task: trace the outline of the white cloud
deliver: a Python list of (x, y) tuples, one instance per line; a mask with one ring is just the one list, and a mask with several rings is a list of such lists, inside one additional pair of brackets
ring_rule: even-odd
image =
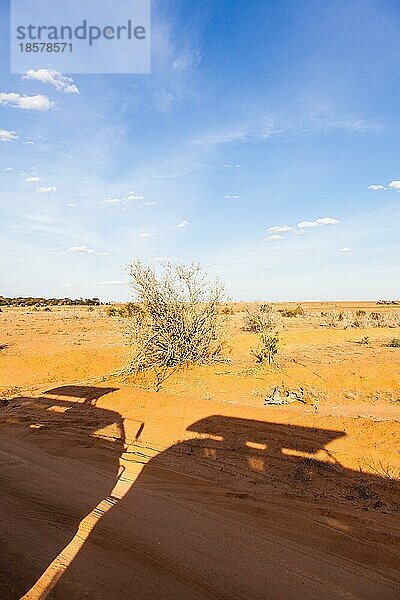
[(337, 219), (329, 217), (322, 217), (324, 218), (319, 218), (313, 221), (301, 221), (295, 226), (284, 225), (280, 226), (272, 226), (267, 229), (269, 234), (266, 240), (277, 240), (282, 239), (282, 234), (291, 233), (295, 236), (303, 235), (304, 230), (311, 228), (311, 229), (316, 228), (321, 226), (332, 225), (338, 224), (340, 222)]
[(7, 171), (5, 172), (12, 172), (15, 170), (13, 168), (9, 167), (8, 166), (5, 170)]
[(241, 196), (237, 195), (225, 195), (224, 198), (227, 199), (237, 199)]
[(281, 233), (285, 233), (293, 230), (293, 227), (285, 225), (283, 226), (273, 226), (268, 228), (268, 231), (273, 234), (274, 233), (278, 234)]
[(68, 77), (57, 71), (49, 69), (40, 69), (36, 71), (30, 69), (23, 75), (23, 79), (35, 80), (47, 84), (51, 85), (59, 91), (64, 91), (64, 93), (72, 93), (79, 94), (79, 90), (72, 80), (72, 78)]
[(139, 200), (143, 200), (144, 198), (144, 196), (140, 194), (136, 194), (133, 192), (131, 192), (124, 200), (127, 202)]
[(313, 221), (303, 221), (297, 224), (297, 227), (301, 229), (306, 228), (314, 228), (319, 226), (320, 225), (332, 225), (337, 224), (340, 222), (336, 219), (328, 217), (323, 217), (325, 218), (319, 218)]
[(343, 253), (349, 253), (354, 251), (354, 249), (348, 247), (344, 247), (339, 250), (339, 251)]
[(54, 186), (49, 186), (47, 187), (41, 187), (36, 189), (37, 192), (40, 193), (52, 193), (57, 191), (57, 188)]
[(240, 168), (240, 164), (236, 163), (228, 162), (227, 161), (224, 165), (225, 168)]
[(75, 84), (70, 84), (72, 85), (67, 85), (64, 89), (64, 93), (71, 93), (78, 94), (80, 93), (79, 90)]
[(386, 186), (379, 184), (372, 184), (368, 186), (368, 189), (372, 191), (379, 191), (391, 189), (391, 190), (400, 191), (400, 180), (391, 180), (393, 181), (389, 182), (387, 186)]
[(316, 223), (324, 225), (329, 225), (338, 224), (339, 222), (338, 220), (333, 218), (326, 217), (324, 218), (320, 218), (316, 219)]
[(15, 131), (12, 131), (0, 129), (0, 141), (5, 142), (9, 142), (13, 140), (18, 139), (18, 136)]
[(35, 143), (32, 141), (24, 141), (23, 144), (28, 145), (32, 145)]
[(400, 180), (392, 180), (388, 185), (389, 188), (398, 191), (400, 191)]
[(104, 256), (109, 254), (108, 252), (104, 252), (96, 251), (96, 250), (92, 248), (88, 248), (87, 246), (75, 246), (67, 249), (66, 252), (68, 253), (87, 254), (91, 254), (102, 255)]
[(318, 223), (315, 221), (301, 221), (303, 222), (299, 222), (297, 225), (298, 228), (313, 228), (318, 226)]
[(62, 287), (68, 288), (72, 286), (72, 284), (68, 282), (69, 283), (66, 283), (62, 284), (61, 288)]
[(372, 184), (368, 186), (368, 189), (374, 191), (386, 190), (387, 188), (385, 186), (378, 184)]
[(144, 238), (149, 238), (153, 235), (151, 233), (147, 232), (143, 232), (139, 234), (139, 237)]
[(76, 205), (76, 203), (70, 202), (71, 203), (67, 203), (66, 206), (71, 207), (75, 207)]
[(190, 223), (186, 220), (183, 220), (177, 224), (176, 227), (179, 228), (184, 228), (188, 226), (189, 224)]
[(145, 205), (146, 206), (152, 206), (157, 205), (157, 202), (153, 201), (148, 201), (150, 202), (146, 202)]
[(40, 177), (36, 176), (28, 176), (30, 177), (26, 177), (25, 181), (30, 182), (39, 182), (43, 180)]
[(0, 93), (0, 105), (4, 105), (9, 106), (14, 108), (18, 108), (26, 110), (33, 110), (46, 111), (50, 109), (54, 106), (54, 102), (50, 101), (48, 97), (43, 95), (25, 96), (21, 95), (17, 93)]
[(107, 199), (103, 201), (103, 203), (116, 204), (127, 204), (132, 201), (139, 201), (144, 199), (144, 195), (133, 193), (135, 192), (130, 192), (127, 196), (120, 198), (107, 198)]

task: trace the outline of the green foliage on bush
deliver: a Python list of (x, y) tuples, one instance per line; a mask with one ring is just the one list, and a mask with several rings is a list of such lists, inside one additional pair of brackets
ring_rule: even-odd
[(251, 353), (255, 356), (257, 363), (268, 363), (269, 365), (273, 362), (274, 358), (278, 351), (279, 336), (277, 332), (273, 334), (270, 334), (266, 332), (262, 332), (260, 336), (260, 340), (258, 348), (255, 350), (251, 350)]

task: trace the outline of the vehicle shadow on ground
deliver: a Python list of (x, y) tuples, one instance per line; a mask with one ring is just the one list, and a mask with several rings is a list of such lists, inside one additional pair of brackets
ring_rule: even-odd
[[(81, 598), (144, 598), (171, 600), (177, 598), (288, 598), (301, 585), (305, 585), (305, 598), (319, 597), (312, 581), (321, 577), (321, 565), (308, 558), (303, 569), (308, 570), (305, 583), (299, 575), (285, 579), (274, 572), (290, 561), (291, 532), (305, 518), (301, 539), (307, 549), (316, 538), (323, 549), (338, 553), (344, 559), (354, 560), (354, 546), (349, 541), (355, 517), (345, 518), (352, 509), (377, 514), (393, 510), (398, 480), (348, 470), (335, 461), (328, 444), (347, 435), (342, 431), (296, 426), (215, 415), (200, 420), (187, 427), (194, 436), (167, 449), (147, 460), (139, 439), (146, 425), (138, 422), (134, 436), (128, 440), (121, 414), (96, 406), (98, 399), (116, 389), (85, 386), (64, 386), (48, 391), (40, 398), (16, 398), (0, 412), (0, 432), (17, 427), (22, 432), (28, 430), (34, 445), (50, 453), (53, 466), (67, 457), (80, 466), (81, 476), (74, 481), (74, 467), (68, 480), (68, 468), (59, 479), (39, 466), (31, 465), (20, 477), (36, 478), (38, 484), (30, 487), (31, 500), (36, 506), (35, 513), (18, 518), (18, 503), (24, 494), (23, 481), (10, 486), (8, 493), (14, 497), (15, 508), (0, 506), (0, 515), (9, 515), (14, 538), (27, 539), (26, 550), (23, 554), (13, 552), (7, 524), (0, 519), (0, 597), (4, 599)], [(360, 541), (356, 557), (360, 565), (379, 560), (379, 550), (364, 549)], [(279, 534), (289, 541), (287, 548), (271, 550), (270, 534), (281, 520)], [(343, 584), (345, 593), (356, 593), (360, 581), (356, 578)], [(311, 517), (318, 514), (324, 528), (322, 537), (315, 529)], [(382, 590), (377, 582), (363, 598), (378, 597)], [(31, 531), (41, 532), (42, 541), (35, 550)], [(301, 510), (292, 514), (288, 508), (293, 501)], [(381, 558), (387, 566), (392, 560), (390, 552)], [(90, 468), (92, 456), (101, 467)], [(395, 589), (392, 597), (385, 587), (385, 598), (396, 598)], [(333, 576), (328, 569), (324, 575), (328, 580)], [(393, 553), (393, 569), (397, 559)]]

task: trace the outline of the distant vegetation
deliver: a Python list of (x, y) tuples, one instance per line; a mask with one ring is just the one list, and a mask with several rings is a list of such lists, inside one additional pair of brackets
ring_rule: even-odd
[(292, 309), (278, 309), (278, 313), (279, 311), (283, 317), (293, 317), (304, 316), (305, 312), (303, 308), (299, 305)]
[(344, 311), (332, 311), (320, 314), (325, 318), (326, 325), (330, 327), (346, 329), (349, 328), (363, 328), (361, 329), (372, 328), (387, 327), (392, 328), (400, 326), (400, 315), (397, 311), (375, 312), (377, 311), (367, 312), (364, 310), (358, 310), (355, 312), (348, 310)]
[(0, 296), (0, 306), (20, 306), (18, 307), (43, 306), (99, 306), (101, 303), (98, 298), (87, 299), (81, 298), (77, 299), (63, 298), (54, 298), (32, 297), (14, 297), (16, 298)]
[(396, 348), (400, 348), (400, 338), (394, 338), (388, 342), (387, 346), (390, 347)]
[(106, 315), (112, 317), (117, 316), (125, 318), (133, 317), (137, 317), (144, 316), (144, 309), (137, 303), (130, 302), (120, 306), (116, 306), (110, 305), (106, 306), (105, 311)]

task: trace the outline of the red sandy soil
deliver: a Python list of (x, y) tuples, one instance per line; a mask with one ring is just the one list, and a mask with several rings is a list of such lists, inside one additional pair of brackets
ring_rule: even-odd
[[(400, 350), (383, 346), (398, 330), (330, 330), (311, 319), (286, 319), (276, 366), (258, 369), (249, 352), (257, 343), (256, 336), (240, 330), (240, 314), (229, 318), (230, 363), (190, 368), (172, 374), (158, 393), (150, 389), (150, 381), (136, 381), (114, 373), (124, 365), (123, 320), (105, 317), (102, 310), (65, 309), (34, 313), (26, 309), (6, 309), (0, 315), (0, 599), (24, 598), (87, 599), (306, 599), (396, 599), (400, 597), (400, 453)], [(276, 385), (286, 389), (305, 388), (307, 404), (295, 403), (289, 406), (264, 406), (264, 399)], [(371, 338), (368, 347), (355, 343), (366, 334)]]

